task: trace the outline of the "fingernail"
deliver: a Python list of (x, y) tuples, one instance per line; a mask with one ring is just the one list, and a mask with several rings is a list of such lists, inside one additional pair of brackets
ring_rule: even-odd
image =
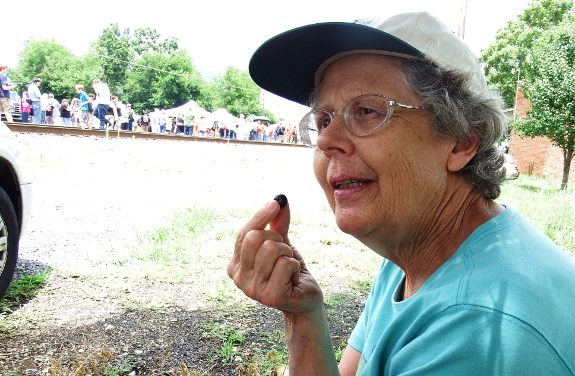
[(275, 196), (274, 199), (276, 201), (280, 204), (280, 209), (282, 209), (286, 206), (288, 202), (287, 197), (283, 194), (279, 194)]

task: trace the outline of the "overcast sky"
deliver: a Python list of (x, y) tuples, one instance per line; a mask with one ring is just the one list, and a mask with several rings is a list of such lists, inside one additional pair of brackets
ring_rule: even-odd
[[(133, 29), (149, 27), (157, 30), (163, 38), (177, 37), (180, 48), (187, 50), (195, 65), (205, 78), (210, 78), (225, 71), (227, 66), (233, 66), (243, 70), (247, 69), (250, 56), (261, 43), (275, 35), (292, 28), (312, 23), (328, 21), (349, 21), (361, 18), (385, 18), (397, 13), (421, 10), (429, 11), (438, 17), (452, 30), (457, 31), (460, 18), (461, 0), (352, 0), (348, 1), (296, 0), (278, 2), (267, 0), (209, 0), (195, 1), (175, 0), (145, 1), (123, 0), (107, 0), (62, 2), (31, 0), (26, 1), (2, 0), (3, 29), (7, 31), (1, 42), (0, 62), (16, 68), (24, 41), (33, 38), (52, 38), (79, 55), (86, 53), (91, 43), (97, 40), (103, 29), (114, 23), (119, 23), (120, 29)], [(465, 39), (473, 51), (478, 54), (492, 43), (497, 30), (524, 10), (532, 0), (468, 0), (468, 9)]]

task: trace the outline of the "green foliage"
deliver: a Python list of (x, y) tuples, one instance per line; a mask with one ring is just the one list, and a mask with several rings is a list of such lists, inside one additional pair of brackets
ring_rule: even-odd
[[(149, 112), (156, 108), (168, 108), (178, 106), (192, 99), (200, 98), (202, 87), (199, 74), (193, 65), (192, 60), (185, 51), (170, 52), (148, 52), (134, 62), (140, 65), (133, 65), (133, 70), (128, 72), (123, 97), (124, 101), (131, 103), (137, 113)], [(156, 68), (151, 69), (146, 67)]]
[(143, 29), (136, 29), (133, 34), (133, 37), (131, 41), (131, 45), (134, 52), (140, 56), (150, 52), (157, 52), (169, 54), (175, 53), (179, 51), (177, 39), (173, 38), (164, 40), (163, 42), (159, 42), (160, 34), (154, 29), (147, 28)]
[(575, 257), (575, 192), (571, 190), (558, 190), (555, 181), (539, 178), (532, 176), (520, 175), (518, 179), (511, 181), (506, 181), (502, 187), (502, 193), (497, 202), (513, 207), (522, 213), (532, 224), (573, 257)]
[(155, 29), (143, 28), (132, 31), (128, 28), (122, 30), (116, 22), (103, 30), (97, 41), (93, 43), (89, 53), (83, 57), (77, 57), (67, 48), (57, 44), (54, 40), (50, 41), (31, 40), (27, 42), (21, 54), (21, 61), (16, 69), (11, 69), (11, 77), (14, 82), (30, 83), (35, 76), (42, 80), (41, 92), (53, 94), (57, 100), (76, 97), (75, 84), (82, 84), (87, 92), (92, 91), (92, 80), (97, 78), (107, 83), (112, 94), (117, 95), (124, 103), (131, 103), (136, 113), (149, 112), (156, 108), (167, 108), (179, 106), (191, 100), (210, 112), (222, 107), (235, 116), (242, 114), (247, 116), (251, 114), (266, 116), (277, 123), (275, 116), (261, 107), (259, 98), (261, 90), (251, 79), (247, 72), (231, 67), (220, 77), (214, 80), (222, 85), (204, 80), (193, 64), (192, 59), (185, 50), (179, 50), (177, 38), (163, 39)]
[(101, 75), (94, 77), (106, 82), (110, 88), (111, 92), (121, 96), (122, 88), (126, 81), (126, 76), (129, 64), (133, 59), (135, 55), (132, 45), (130, 30), (128, 29), (121, 31), (118, 24), (111, 24), (109, 28), (104, 29), (97, 42), (93, 44), (93, 49), (92, 53), (99, 55), (99, 64), (101, 68)]
[(574, 154), (575, 146), (575, 72), (573, 68), (575, 64), (575, 20), (567, 16), (562, 23), (544, 32), (541, 36), (533, 45), (530, 55), (527, 60), (531, 74), (530, 80), (525, 83), (524, 88), (525, 94), (531, 104), (531, 109), (528, 113), (528, 118), (515, 124), (516, 131), (521, 135), (530, 137), (545, 136), (549, 138), (551, 142), (562, 149), (564, 156), (564, 171), (562, 189), (567, 185), (570, 165)]
[(241, 114), (248, 115), (250, 114), (263, 115), (263, 110), (260, 103), (260, 99), (261, 90), (253, 81), (249, 76), (248, 71), (242, 71), (236, 68), (230, 66), (223, 75), (215, 79), (216, 82), (223, 84), (216, 92), (216, 105), (227, 110), (228, 112), (237, 117)]
[(94, 64), (94, 59), (90, 57), (80, 58), (74, 56), (70, 50), (51, 41), (29, 40), (20, 54), (21, 61), (16, 70), (12, 72), (12, 78), (14, 82), (21, 82), (25, 84), (30, 83), (35, 76), (43, 81), (40, 87), (41, 92), (49, 93), (53, 93), (56, 98), (71, 98), (76, 95), (74, 88), (75, 84), (82, 84), (87, 87), (91, 83), (92, 79), (96, 74), (97, 68)]
[(219, 350), (217, 350), (220, 356), (220, 361), (224, 364), (229, 364), (233, 363), (235, 357), (238, 352), (238, 347), (244, 340), (244, 331), (238, 329), (234, 327), (223, 324), (215, 323), (210, 323), (205, 326), (206, 331), (202, 334), (201, 338), (213, 338), (221, 341), (221, 346)]
[(49, 273), (44, 272), (36, 275), (25, 275), (21, 276), (10, 284), (2, 299), (0, 301), (0, 311), (9, 311), (11, 307), (18, 306), (31, 299), (37, 294), (40, 289), (44, 287)]
[(513, 107), (515, 99), (516, 81), (530, 77), (529, 67), (525, 64), (534, 42), (539, 38), (544, 31), (560, 23), (573, 7), (573, 0), (535, 0), (530, 5), (516, 20), (512, 20), (497, 32), (495, 42), (482, 52), (480, 60), (485, 63), (485, 72), (487, 80), (490, 86), (501, 93), (508, 107)]

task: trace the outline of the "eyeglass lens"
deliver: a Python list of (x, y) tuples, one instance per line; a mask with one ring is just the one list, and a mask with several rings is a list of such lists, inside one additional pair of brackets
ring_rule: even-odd
[[(344, 111), (344, 118), (347, 126), (351, 132), (357, 135), (364, 135), (370, 133), (387, 121), (390, 111), (390, 106), (389, 102), (386, 98), (375, 95), (363, 95), (349, 102)], [(307, 144), (314, 146), (318, 136), (332, 121), (332, 114), (325, 110), (316, 110), (309, 113), (302, 120), (300, 124), (300, 132), (302, 135), (302, 140)]]

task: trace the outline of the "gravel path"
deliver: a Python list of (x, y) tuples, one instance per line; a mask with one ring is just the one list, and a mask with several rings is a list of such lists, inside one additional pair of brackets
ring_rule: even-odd
[[(322, 226), (299, 229), (297, 235), (303, 239), (310, 233), (310, 244), (317, 244), (318, 233), (332, 225), (323, 225), (332, 218), (326, 209), (325, 199), (312, 174), (312, 149), (262, 145), (245, 145), (174, 141), (111, 139), (33, 134), (19, 134), (18, 138), (34, 183), (34, 202), (28, 228), (21, 242), (18, 274), (35, 274), (47, 268), (54, 270), (45, 288), (33, 299), (10, 315), (12, 329), (0, 328), (0, 333), (18, 333), (14, 338), (3, 337), (0, 341), (0, 374), (10, 371), (28, 375), (66, 375), (78, 369), (78, 364), (104, 349), (117, 363), (131, 359), (138, 365), (122, 375), (153, 375), (176, 369), (181, 362), (200, 374), (211, 375), (244, 375), (246, 370), (233, 364), (219, 364), (213, 361), (219, 345), (214, 339), (200, 337), (206, 321), (235, 321), (238, 326), (271, 333), (282, 328), (281, 316), (275, 311), (249, 304), (247, 310), (238, 313), (231, 309), (233, 302), (222, 302), (230, 307), (228, 314), (211, 310), (208, 303), (188, 286), (128, 277), (132, 271), (110, 263), (137, 241), (138, 234), (155, 225), (164, 223), (172, 213), (191, 207), (240, 208), (252, 212), (279, 193), (286, 193), (296, 217), (314, 216)], [(350, 259), (374, 269), (379, 261), (365, 251), (356, 256), (359, 244), (339, 246), (318, 245), (319, 253), (308, 257), (308, 264), (318, 267), (314, 274), (329, 292), (349, 278), (342, 269), (355, 273), (358, 268), (347, 268)], [(329, 315), (336, 345), (344, 343), (365, 299), (365, 293), (357, 293), (356, 297), (342, 301)], [(119, 295), (125, 285), (132, 300), (161, 298), (161, 312), (125, 309), (125, 297)], [(123, 274), (125, 279), (94, 280), (89, 277), (91, 269), (106, 274), (108, 267), (111, 275)], [(214, 278), (225, 278), (225, 259), (213, 268)], [(324, 263), (337, 248), (338, 256)], [(100, 295), (106, 288), (109, 293)]]

